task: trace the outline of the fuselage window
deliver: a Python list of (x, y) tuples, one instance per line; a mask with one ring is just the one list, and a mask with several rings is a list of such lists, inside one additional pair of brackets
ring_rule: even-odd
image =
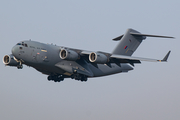
[(17, 43), (17, 45), (21, 45), (21, 43)]

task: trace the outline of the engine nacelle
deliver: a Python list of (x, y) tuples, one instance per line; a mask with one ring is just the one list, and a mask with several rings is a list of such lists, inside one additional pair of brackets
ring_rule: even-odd
[(104, 64), (108, 62), (108, 57), (105, 55), (101, 53), (97, 53), (93, 52), (89, 55), (89, 58), (90, 62), (96, 62), (94, 63)]
[(72, 50), (64, 49), (63, 48), (60, 52), (60, 58), (64, 60), (76, 61), (79, 57), (78, 53)]
[(11, 54), (9, 55), (5, 55), (3, 58), (3, 62), (5, 65), (12, 66), (18, 66), (20, 63), (15, 60), (13, 55)]

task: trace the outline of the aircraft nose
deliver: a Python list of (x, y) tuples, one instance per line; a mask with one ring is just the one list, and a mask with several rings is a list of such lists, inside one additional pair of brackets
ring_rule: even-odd
[(18, 47), (16, 46), (14, 46), (11, 51), (14, 56), (16, 56), (18, 49)]

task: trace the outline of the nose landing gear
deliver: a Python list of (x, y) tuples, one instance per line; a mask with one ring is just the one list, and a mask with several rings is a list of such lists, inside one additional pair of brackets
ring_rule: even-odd
[(19, 65), (17, 65), (18, 70), (19, 69), (22, 69), (23, 67), (22, 62), (20, 60)]

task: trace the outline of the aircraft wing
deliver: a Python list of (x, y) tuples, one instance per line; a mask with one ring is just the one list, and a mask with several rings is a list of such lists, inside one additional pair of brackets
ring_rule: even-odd
[(111, 58), (121, 59), (130, 60), (136, 60), (143, 61), (156, 62), (166, 62), (171, 51), (170, 50), (162, 60), (154, 59), (147, 58), (135, 57), (128, 56), (120, 55), (113, 55), (115, 54), (111, 55)]
[[(97, 53), (101, 53), (107, 56), (108, 56), (109, 60), (110, 61), (104, 64), (109, 65), (107, 66), (111, 67), (110, 63), (114, 63), (119, 66), (122, 66), (119, 64), (124, 63), (128, 63), (132, 65), (133, 67), (134, 65), (134, 63), (141, 63), (141, 61), (156, 62), (166, 62), (168, 58), (171, 51), (169, 51), (162, 60), (154, 59), (146, 58), (136, 57), (121, 55), (112, 54), (100, 52)], [(85, 56), (88, 57), (92, 52), (90, 51), (82, 51), (81, 54), (81, 56)], [(94, 66), (96, 63), (91, 62)], [(88, 60), (90, 62), (87, 57), (87, 59), (85, 60)]]
[[(147, 58), (135, 57), (120, 55), (114, 55), (114, 54), (110, 56), (110, 59), (113, 59), (110, 61), (112, 61), (118, 65), (118, 61), (120, 63), (130, 63), (133, 67), (134, 65), (134, 63), (142, 63), (140, 61), (156, 62), (167, 62), (167, 60), (171, 51), (170, 50), (162, 60), (154, 59)], [(113, 60), (114, 59), (116, 60)]]

